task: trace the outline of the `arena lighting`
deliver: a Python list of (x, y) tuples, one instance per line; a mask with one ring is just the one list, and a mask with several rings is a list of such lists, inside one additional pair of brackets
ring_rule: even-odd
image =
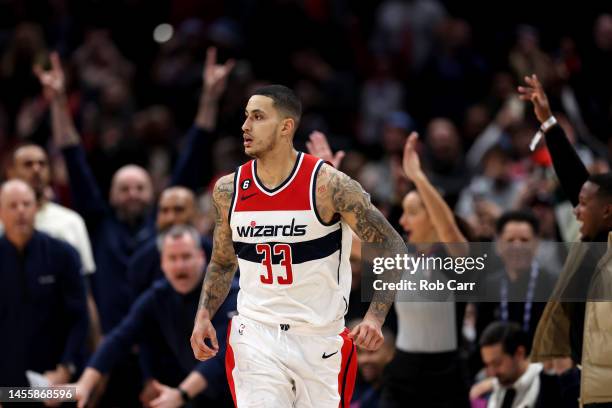
[(153, 36), (154, 40), (158, 43), (164, 43), (168, 41), (172, 38), (174, 31), (173, 26), (167, 23), (163, 23), (156, 26), (153, 32)]

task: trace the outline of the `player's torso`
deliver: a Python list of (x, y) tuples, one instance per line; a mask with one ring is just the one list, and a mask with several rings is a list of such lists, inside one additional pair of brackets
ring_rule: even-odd
[(327, 225), (319, 218), (315, 210), (316, 200), (314, 193), (316, 175), (323, 162), (312, 156), (299, 153), (294, 169), (285, 181), (273, 190), (265, 188), (256, 175), (256, 163), (251, 161), (240, 167), (236, 173), (234, 194), (230, 215), (230, 223), (235, 250), (238, 257), (240, 269), (240, 289), (237, 311), (244, 316), (271, 324), (285, 323), (297, 325), (325, 326), (342, 320), (348, 305), (348, 292), (350, 288), (350, 265), (348, 261), (350, 250), (350, 230), (341, 221)]

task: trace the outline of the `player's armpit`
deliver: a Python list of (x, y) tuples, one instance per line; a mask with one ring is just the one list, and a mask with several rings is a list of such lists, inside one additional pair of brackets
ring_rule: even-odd
[(213, 249), (211, 259), (207, 269), (200, 299), (199, 309), (205, 309), (211, 318), (225, 299), (229, 291), (238, 263), (232, 240), (232, 234), (228, 219), (234, 188), (234, 174), (230, 174), (219, 179), (215, 185), (213, 193), (213, 201), (215, 212), (215, 227), (213, 237)]

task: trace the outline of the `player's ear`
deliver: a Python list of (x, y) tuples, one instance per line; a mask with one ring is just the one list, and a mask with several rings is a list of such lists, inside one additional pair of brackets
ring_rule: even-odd
[(282, 135), (291, 136), (295, 133), (295, 130), (296, 124), (294, 119), (290, 117), (286, 117), (288, 118), (283, 119), (281, 126), (281, 133)]

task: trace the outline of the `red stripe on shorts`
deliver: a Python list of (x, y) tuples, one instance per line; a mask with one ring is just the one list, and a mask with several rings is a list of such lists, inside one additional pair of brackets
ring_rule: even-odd
[(232, 373), (235, 366), (235, 362), (233, 350), (230, 344), (230, 338), (232, 322), (231, 318), (228, 325), (226, 342), (227, 342), (225, 359), (226, 373), (228, 381), (229, 386), (235, 406), (237, 407), (237, 403), (236, 398), (234, 381), (233, 378)]
[(338, 390), (340, 397), (339, 408), (349, 408), (355, 384), (357, 369), (357, 361), (356, 348), (353, 343), (353, 342), (348, 336), (349, 330), (346, 328), (340, 335), (343, 339), (343, 344), (341, 350), (341, 367), (338, 376)]

